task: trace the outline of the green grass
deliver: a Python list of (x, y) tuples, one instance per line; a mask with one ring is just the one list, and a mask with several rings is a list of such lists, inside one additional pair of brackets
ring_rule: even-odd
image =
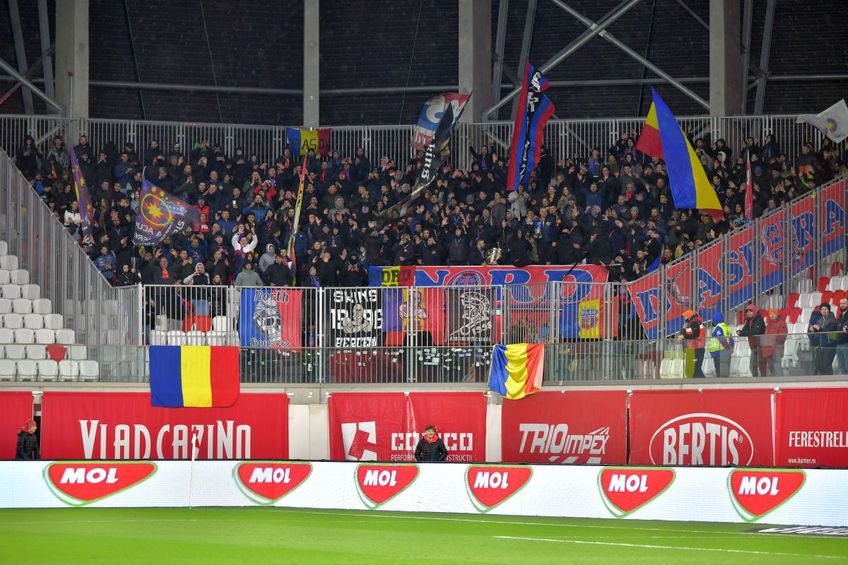
[[(350, 511), (320, 511), (270, 508), (206, 509), (70, 509), (0, 510), (0, 563), (40, 564), (44, 563), (173, 564), (184, 563), (428, 563), (526, 564), (531, 563), (695, 563), (796, 564), (848, 562), (848, 540), (815, 537), (750, 534), (751, 525), (704, 524), (640, 521), (569, 519)], [(531, 539), (504, 539), (508, 536)]]

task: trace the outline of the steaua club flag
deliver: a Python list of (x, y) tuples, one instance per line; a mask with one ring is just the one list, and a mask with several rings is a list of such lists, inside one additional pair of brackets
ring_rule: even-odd
[(715, 190), (708, 180), (704, 169), (692, 146), (684, 134), (672, 112), (656, 91), (652, 89), (653, 101), (635, 149), (654, 157), (662, 158), (665, 162), (668, 173), (671, 192), (675, 207), (681, 209), (701, 209), (715, 218), (721, 218), (723, 214), (722, 208)]
[(133, 245), (138, 246), (155, 245), (170, 235), (190, 230), (194, 224), (199, 223), (200, 217), (198, 209), (168, 193), (144, 179), (139, 196), (140, 202), (133, 237)]
[(240, 392), (239, 348), (234, 346), (150, 346), (149, 353), (151, 400), (153, 406), (177, 408), (182, 407), (232, 407), (238, 400)]
[(494, 346), (493, 351), (489, 382), (489, 389), (509, 399), (519, 399), (541, 390), (544, 367), (544, 344), (535, 344), (522, 343), (505, 345), (499, 344)]
[(320, 129), (314, 130), (304, 129), (286, 128), (286, 134), (289, 148), (291, 153), (304, 156), (311, 150), (315, 155), (324, 157), (329, 155), (331, 135), (332, 129)]

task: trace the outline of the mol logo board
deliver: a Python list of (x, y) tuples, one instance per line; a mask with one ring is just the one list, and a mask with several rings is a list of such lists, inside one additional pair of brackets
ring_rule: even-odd
[(54, 495), (68, 505), (81, 506), (100, 500), (137, 485), (154, 474), (157, 468), (155, 464), (150, 462), (89, 462), (74, 462), (52, 463), (43, 469), (45, 481)]
[(417, 477), (419, 473), (418, 466), (401, 464), (391, 465), (379, 465), (361, 464), (356, 467), (356, 483), (358, 492), (363, 502), (368, 508), (373, 509), (387, 502), (405, 490)]
[(598, 477), (599, 489), (604, 503), (609, 511), (616, 517), (622, 517), (637, 510), (661, 495), (672, 483), (675, 477), (673, 469), (665, 469), (622, 467), (620, 468), (606, 468), (601, 470)]
[(309, 476), (312, 470), (311, 463), (292, 463), (276, 461), (241, 462), (234, 469), (233, 475), (237, 485), (245, 496), (256, 503), (262, 505), (270, 505), (281, 499), (303, 483)]
[(466, 487), (470, 500), (477, 510), (481, 512), (487, 512), (505, 501), (525, 486), (532, 476), (532, 468), (519, 466), (477, 466), (471, 465), (466, 472)]
[(799, 491), (805, 482), (805, 473), (801, 470), (753, 470), (737, 469), (730, 473), (728, 479), (728, 486), (734, 507), (742, 518), (747, 521), (756, 521), (772, 511), (787, 501)]
[(655, 431), (650, 441), (649, 452), (652, 463), (658, 465), (693, 466), (701, 465), (716, 466), (742, 466), (750, 464), (754, 455), (754, 446), (749, 434), (741, 425), (726, 417), (709, 413), (690, 413), (672, 419), (666, 422)]

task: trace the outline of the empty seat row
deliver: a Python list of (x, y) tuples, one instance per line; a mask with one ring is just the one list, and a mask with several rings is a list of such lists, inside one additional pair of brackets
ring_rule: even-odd
[(28, 285), (30, 277), (29, 275), (29, 271), (22, 269), (10, 270), (0, 269), (0, 285), (14, 284), (17, 285)]
[(19, 264), (18, 257), (14, 255), (7, 255), (3, 254), (5, 255), (0, 256), (0, 269), (11, 271), (18, 270)]
[(78, 361), (74, 360), (63, 360), (58, 362), (51, 360), (14, 360), (0, 359), (0, 380), (9, 381), (78, 381), (97, 381), (99, 377), (99, 365), (97, 361), (89, 360)]
[(79, 361), (87, 359), (87, 347), (83, 345), (77, 345), (65, 346), (57, 344), (44, 345), (40, 344), (21, 345), (15, 344), (8, 344), (4, 345), (0, 345), (0, 359), (23, 360), (21, 359), (39, 360), (46, 359), (61, 360), (66, 358)]
[[(12, 288), (18, 289), (23, 288), (16, 285), (6, 285), (2, 287), (4, 293), (4, 297), (0, 299), (0, 314), (12, 313), (25, 314), (31, 313), (44, 314), (48, 314), (52, 312), (52, 304), (50, 300), (37, 298), (34, 299), (18, 297), (12, 298), (5, 294), (5, 289)], [(38, 288), (36, 285), (27, 285)]]
[(166, 331), (154, 330), (150, 332), (150, 345), (234, 345), (239, 343), (237, 332), (215, 331), (204, 332), (196, 331), (183, 332), (178, 330)]
[(55, 343), (66, 345), (75, 344), (75, 334), (74, 330), (68, 329), (61, 329), (57, 330), (47, 329), (41, 329), (35, 330), (24, 328), (16, 329), (0, 328), (0, 344), (34, 344), (36, 343), (45, 345)]
[(24, 328), (34, 330), (42, 329), (59, 330), (63, 328), (63, 317), (59, 314), (28, 314), (9, 313), (5, 314), (0, 314), (0, 327), (14, 330)]

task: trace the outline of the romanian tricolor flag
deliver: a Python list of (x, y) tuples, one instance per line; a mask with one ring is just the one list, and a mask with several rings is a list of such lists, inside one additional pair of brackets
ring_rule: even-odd
[(240, 392), (239, 353), (238, 347), (228, 346), (150, 346), (149, 353), (151, 398), (153, 406), (166, 407), (225, 407), (232, 406), (237, 402)]
[(286, 134), (289, 148), (293, 154), (305, 155), (311, 150), (315, 155), (322, 156), (328, 156), (330, 149), (331, 129), (320, 129), (314, 130), (304, 129), (286, 128)]
[(518, 344), (503, 345), (499, 344), (494, 346), (489, 380), (489, 389), (509, 399), (520, 399), (541, 389), (544, 367), (544, 344), (535, 344), (522, 343)]
[(700, 209), (719, 219), (723, 213), (717, 194), (709, 181), (697, 155), (668, 107), (656, 91), (652, 89), (653, 101), (635, 149), (644, 153), (664, 160), (668, 171), (670, 186), (675, 207), (679, 209)]

